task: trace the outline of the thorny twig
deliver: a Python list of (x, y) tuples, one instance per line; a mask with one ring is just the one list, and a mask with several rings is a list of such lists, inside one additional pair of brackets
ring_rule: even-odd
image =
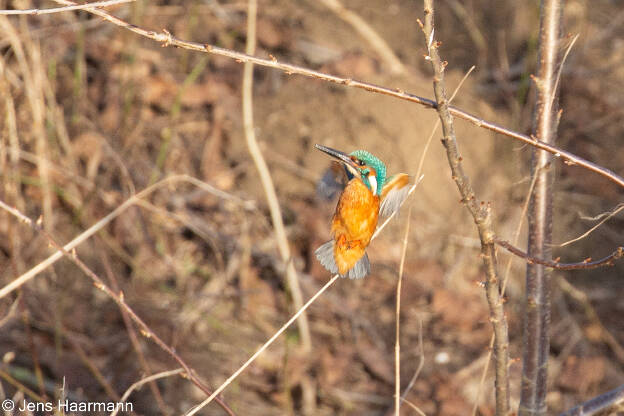
[[(351, 87), (363, 89), (368, 91), (382, 94), (420, 104), (426, 107), (437, 109), (436, 101), (409, 93), (397, 88), (390, 88), (356, 80), (332, 75), (295, 65), (280, 62), (273, 57), (265, 59), (208, 44), (187, 41), (179, 39), (166, 30), (159, 32), (144, 29), (125, 21), (102, 10), (94, 8), (87, 8), (86, 11), (98, 15), (111, 23), (161, 43), (163, 47), (171, 46), (228, 57), (239, 62), (249, 62), (262, 66), (281, 70), (288, 74), (297, 74)], [(449, 105), (447, 108), (451, 115), (467, 120), (475, 125), (512, 138), (539, 149), (549, 152), (569, 165), (577, 165), (595, 172), (624, 187), (624, 178), (612, 171), (555, 146), (541, 141), (534, 137), (520, 133), (514, 131), (476, 116), (456, 107)], [(68, 0), (53, 0), (57, 3), (67, 5), (77, 4)]]
[[(152, 339), (154, 343), (166, 352), (185, 369), (185, 376), (206, 394), (208, 395), (212, 394), (211, 390), (196, 376), (194, 371), (176, 352), (173, 348), (168, 345), (155, 333), (151, 329), (134, 311), (125, 301), (123, 291), (118, 294), (114, 292), (106, 285), (102, 279), (80, 260), (73, 248), (71, 253), (59, 243), (43, 228), (41, 219), (35, 222), (15, 208), (11, 207), (0, 200), (0, 207), (31, 227), (37, 232), (45, 236), (51, 246), (75, 264), (86, 274), (91, 278), (96, 288), (101, 290), (115, 302), (120, 308), (124, 310), (140, 329), (142, 334), (147, 338)], [(214, 398), (219, 404), (229, 415), (234, 416), (234, 413), (225, 402), (218, 397)]]
[(510, 408), (509, 395), (508, 360), (508, 329), (503, 307), (503, 300), (496, 268), (496, 254), (491, 219), (491, 209), (489, 204), (478, 203), (473, 189), (468, 178), (463, 169), (462, 160), (458, 149), (452, 114), (449, 109), (449, 105), (444, 80), (446, 63), (441, 60), (438, 50), (439, 45), (434, 36), (434, 9), (433, 0), (424, 0), (425, 23), (420, 25), (424, 32), (427, 45), (428, 54), (427, 58), (431, 63), (434, 74), (433, 81), (438, 113), (442, 124), (443, 132), (442, 142), (446, 151), (453, 178), (462, 197), (462, 201), (473, 217), (478, 229), (481, 243), (481, 254), (484, 265), (486, 277), (485, 285), (486, 295), (490, 309), (490, 318), (495, 336), (494, 350), (496, 377), (495, 381), (496, 399), (496, 414), (500, 416), (508, 413)]

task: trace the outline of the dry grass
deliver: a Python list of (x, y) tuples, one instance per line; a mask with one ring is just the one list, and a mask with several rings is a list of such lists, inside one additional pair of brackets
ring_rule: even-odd
[[(329, 279), (312, 252), (327, 237), (333, 204), (317, 196), (314, 181), (323, 176), (328, 161), (310, 150), (316, 142), (347, 150), (364, 147), (386, 161), (390, 172), (419, 172), (419, 157), (436, 119), (434, 112), (394, 99), (256, 67), (254, 81), (254, 130), (274, 183), (292, 261), (283, 261), (261, 183), (246, 146), (241, 109), (242, 65), (232, 60), (161, 46), (82, 12), (32, 16), (0, 16), (0, 176), (3, 201), (33, 218), (43, 217), (43, 226), (112, 287), (148, 325), (215, 389), (292, 315), (293, 301), (282, 279), (290, 263), (297, 269), (303, 298), (310, 299)], [(149, 388), (136, 389), (138, 379), (177, 368), (176, 362), (138, 332), (135, 340), (122, 312), (77, 268), (54, 253), (45, 239), (5, 213), (0, 214), (0, 352), (0, 396), (31, 399), (66, 396), (76, 400), (109, 400), (127, 390), (138, 414), (179, 413), (208, 397), (184, 378), (166, 373)], [(426, 177), (415, 195), (401, 290), (401, 392), (426, 356), (426, 360), (404, 401), (428, 415), (441, 414), (492, 413), (493, 396), (483, 392), (475, 404), (491, 333), (483, 290), (474, 283), (482, 279), (472, 223), (458, 202), (443, 151), (434, 141), (421, 168)], [(302, 414), (311, 399), (318, 415), (382, 413), (394, 407), (395, 296), (406, 214), (390, 224), (369, 249), (374, 274), (362, 282), (339, 280), (307, 309), (313, 348), (309, 358), (300, 356), (298, 331), (290, 328), (224, 391), (222, 398), (238, 414)], [(419, 94), (432, 97), (421, 35), (413, 23), (422, 11), (409, 2), (342, 1), (381, 36), (411, 73), (408, 77), (388, 73), (374, 48), (326, 8), (313, 2), (296, 3), (276, 0), (258, 4), (258, 55)], [(471, 24), (460, 23), (457, 12), (439, 3), (436, 33), (448, 62), (447, 87), (453, 90), (477, 58), (470, 53), (479, 33), (488, 41), (486, 50), (479, 49), (479, 67), (466, 81), (454, 104), (519, 132), (528, 131), (529, 76), (533, 71), (536, 10), (505, 1), (494, 11), (481, 1), (464, 7)], [(622, 175), (624, 155), (618, 142), (623, 133), (621, 26), (608, 26), (615, 7), (605, 0), (590, 4), (570, 3), (565, 7), (567, 31), (580, 35), (562, 72), (562, 115), (558, 145)], [(554, 363), (549, 404), (555, 412), (621, 384), (624, 367), (620, 354), (624, 333), (620, 320), (621, 264), (612, 268), (563, 273), (566, 291), (555, 291), (551, 358)], [(621, 190), (600, 176), (555, 162), (559, 183), (556, 198), (555, 241), (577, 240), (554, 251), (564, 261), (605, 256), (622, 243)], [(525, 238), (518, 226), (528, 188), (528, 149), (459, 120), (456, 125), (466, 168), (478, 194), (494, 204), (496, 233), (509, 240)], [(140, 1), (110, 9), (113, 13), (144, 28), (167, 29), (180, 38), (244, 51), (247, 2), (146, 3)], [(510, 322), (511, 358), (519, 357), (523, 262), (510, 260), (506, 310)], [(518, 362), (511, 363), (512, 397), (517, 397)], [(491, 373), (484, 373), (486, 393), (492, 384)], [(19, 8), (44, 7), (24, 1)], [(211, 403), (208, 414), (223, 413)]]

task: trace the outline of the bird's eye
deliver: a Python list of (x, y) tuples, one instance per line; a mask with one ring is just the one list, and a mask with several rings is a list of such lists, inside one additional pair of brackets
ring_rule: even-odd
[(360, 166), (364, 166), (365, 165), (364, 161), (360, 160), (357, 161), (357, 162)]

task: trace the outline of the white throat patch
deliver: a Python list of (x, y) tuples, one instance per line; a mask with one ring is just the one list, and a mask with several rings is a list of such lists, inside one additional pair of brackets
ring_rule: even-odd
[(368, 178), (368, 180), (371, 186), (372, 192), (375, 196), (377, 193), (377, 183), (376, 176), (374, 175), (369, 175)]

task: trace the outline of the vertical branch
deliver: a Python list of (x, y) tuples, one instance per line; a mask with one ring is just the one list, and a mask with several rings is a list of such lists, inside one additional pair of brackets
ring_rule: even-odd
[[(303, 299), (296, 270), (292, 259), (279, 204), (273, 182), (269, 171), (256, 139), (254, 128), (252, 99), (253, 75), (253, 63), (247, 61), (244, 65), (243, 84), (243, 115), (245, 135), (248, 148), (258, 171), (266, 196), (275, 232), (280, 255), (286, 266), (286, 274), (287, 282), (293, 301), (294, 307), (299, 311), (303, 305)], [(255, 37), (256, 26), (257, 0), (249, 0), (247, 35), (246, 53), (252, 56), (255, 52), (256, 36)], [(311, 339), (307, 315), (303, 312), (298, 321), (299, 331), (305, 352), (311, 351)]]
[(434, 36), (434, 11), (433, 0), (424, 0), (425, 22), (422, 26), (427, 43), (428, 55), (434, 73), (433, 82), (436, 105), (443, 131), (443, 137), (442, 142), (445, 148), (452, 176), (462, 197), (462, 202), (470, 212), (478, 229), (481, 245), (481, 256), (483, 261), (486, 278), (484, 283), (494, 335), (495, 381), (496, 411), (497, 416), (508, 414), (510, 409), (509, 398), (508, 355), (508, 328), (503, 306), (503, 298), (501, 294), (500, 281), (497, 274), (494, 235), (492, 227), (491, 208), (489, 203), (478, 202), (470, 181), (463, 169), (462, 158), (459, 153), (452, 115), (449, 110), (449, 105), (444, 80), (445, 68), (447, 64), (441, 60), (438, 50), (439, 45)]
[[(523, 371), (519, 414), (524, 415), (541, 415), (546, 413), (545, 397), (547, 390), (547, 364), (549, 349), (549, 339), (548, 330), (550, 318), (549, 284), (550, 271), (543, 265), (529, 263), (527, 267), (523, 343)], [(538, 139), (550, 144), (554, 143), (557, 129), (557, 96), (558, 42), (560, 37), (562, 14), (561, 0), (542, 0), (540, 14), (539, 52), (537, 75), (534, 79), (537, 92), (533, 133)], [(551, 155), (540, 150), (533, 150), (531, 168), (535, 181), (528, 213), (529, 234), (528, 243), (528, 255), (548, 260), (552, 258), (551, 246), (552, 236), (552, 209), (554, 172), (550, 167)]]

